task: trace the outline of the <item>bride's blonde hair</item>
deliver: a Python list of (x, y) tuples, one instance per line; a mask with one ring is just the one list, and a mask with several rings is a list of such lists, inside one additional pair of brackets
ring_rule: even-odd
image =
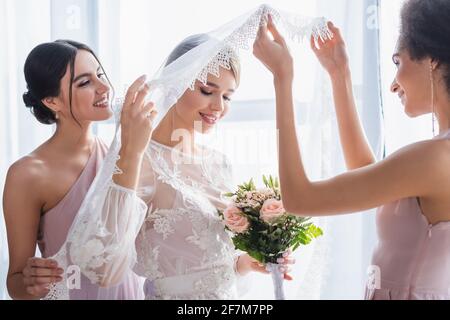
[[(191, 50), (211, 39), (211, 37), (207, 34), (197, 34), (188, 37), (178, 44), (175, 48), (170, 54), (165, 65), (166, 66), (170, 65), (173, 62)], [(237, 58), (230, 57), (229, 63), (235, 78), (237, 86), (239, 86), (240, 82), (241, 67), (240, 62)]]

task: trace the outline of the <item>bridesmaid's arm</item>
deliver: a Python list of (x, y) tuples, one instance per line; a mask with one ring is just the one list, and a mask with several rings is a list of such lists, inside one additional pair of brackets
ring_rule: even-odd
[(311, 37), (311, 47), (321, 64), (330, 76), (333, 92), (334, 101), (339, 130), (340, 139), (346, 163), (348, 170), (357, 169), (375, 163), (376, 160), (373, 152), (368, 142), (361, 122), (359, 118), (353, 92), (353, 88), (351, 74), (346, 50), (346, 46), (339, 29), (329, 22), (328, 25), (333, 34), (333, 39), (329, 39), (322, 41), (319, 37), (317, 47), (313, 37)]
[(39, 183), (45, 180), (39, 167), (27, 160), (20, 160), (9, 169), (4, 190), (3, 201), (3, 206), (7, 232), (9, 255), (9, 268), (7, 278), (7, 286), (9, 294), (12, 299), (29, 300), (36, 300), (45, 297), (48, 292), (47, 286), (52, 283), (61, 281), (63, 270), (59, 269), (55, 260), (35, 258), (37, 236), (41, 213), (42, 204), (40, 200), (40, 190), (46, 190)]
[(121, 136), (122, 146), (119, 153), (120, 158), (117, 163), (117, 167), (121, 170), (121, 174), (117, 174), (113, 176), (113, 182), (122, 187), (129, 189), (136, 190), (138, 184), (143, 157), (152, 133), (152, 122), (156, 116), (153, 103), (149, 103), (145, 104), (145, 99), (149, 92), (149, 87), (145, 82), (146, 78), (143, 76), (136, 80), (127, 91), (121, 117)]
[(262, 61), (273, 74), (276, 94), (277, 116), (277, 125), (279, 132), (279, 167), (282, 197), (284, 205), (287, 211), (302, 216), (315, 216), (341, 214), (361, 211), (379, 206), (399, 199), (416, 196), (424, 198), (435, 199), (438, 195), (440, 188), (449, 188), (450, 172), (442, 172), (441, 168), (450, 162), (450, 155), (443, 146), (447, 141), (433, 141), (418, 143), (403, 149), (381, 162), (355, 170), (325, 181), (313, 182), (308, 179), (303, 164), (297, 136), (292, 92), (293, 72), (293, 65), (291, 56), (284, 40), (270, 19), (268, 27), (273, 36), (273, 41), (267, 36), (267, 29), (261, 28), (254, 46), (255, 56)]
[[(450, 163), (450, 155), (445, 153), (443, 146), (444, 141), (435, 141), (418, 143), (403, 149), (382, 161), (323, 181), (315, 182), (310, 181), (305, 172), (296, 133), (295, 121), (291, 117), (293, 113), (293, 106), (277, 103), (277, 121), (280, 139), (279, 152), (280, 182), (284, 206), (288, 212), (303, 216), (317, 216), (343, 214), (362, 211), (377, 207), (400, 199), (412, 197), (421, 197), (427, 199), (435, 199), (440, 191), (440, 186), (445, 189), (449, 187), (450, 173), (441, 170), (445, 163)], [(282, 84), (276, 85), (278, 95), (286, 94), (287, 90)]]
[[(141, 169), (144, 155), (152, 133), (152, 122), (156, 115), (153, 103), (144, 103), (150, 88), (145, 84), (144, 76), (134, 82), (127, 92), (121, 115), (121, 148), (119, 152), (120, 158), (116, 164), (118, 170), (113, 174), (112, 182), (104, 192), (104, 196), (92, 201), (90, 206), (82, 207), (82, 210), (89, 210), (78, 213), (90, 216), (91, 223), (86, 225), (80, 223), (71, 229), (76, 238), (71, 238), (69, 254), (72, 262), (80, 267), (81, 272), (93, 282), (105, 287), (110, 287), (118, 284), (122, 281), (124, 276), (134, 264), (136, 258), (135, 247), (135, 240), (144, 220), (148, 208), (145, 202), (137, 196), (136, 192), (141, 174)], [(91, 246), (95, 246), (98, 250), (91, 250)]]

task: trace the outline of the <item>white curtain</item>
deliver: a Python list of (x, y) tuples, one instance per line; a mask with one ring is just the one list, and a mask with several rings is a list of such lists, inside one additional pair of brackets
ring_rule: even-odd
[[(327, 1), (320, 1), (320, 12), (335, 23), (342, 31), (347, 46), (352, 74), (355, 95), (360, 117), (369, 140), (378, 159), (382, 156), (383, 145), (381, 121), (381, 106), (378, 65), (378, 21), (379, 5), (377, 1), (367, 0), (363, 1), (345, 0), (338, 0), (331, 4)], [(323, 275), (324, 279), (320, 294), (320, 299), (363, 299), (366, 271), (370, 263), (371, 253), (376, 242), (374, 216), (374, 210), (357, 214), (327, 218), (326, 223), (327, 227), (326, 238), (328, 256), (326, 262), (326, 271)], [(330, 155), (332, 161), (326, 160), (323, 166), (329, 166), (323, 176), (331, 176), (346, 171), (340, 144), (337, 140)], [(338, 136), (338, 131), (335, 115), (331, 123), (331, 136)], [(332, 99), (328, 93), (324, 102), (332, 108)], [(322, 83), (329, 83), (328, 77), (324, 75)], [(329, 86), (325, 91), (330, 92)]]
[[(22, 101), (22, 95), (26, 90), (23, 72), (23, 65), (27, 55), (35, 45), (50, 40), (50, 0), (23, 0), (19, 1), (9, 0), (0, 0), (0, 40), (2, 47), (0, 54), (0, 104), (1, 108), (0, 119), (0, 174), (0, 182), (3, 187), (8, 167), (21, 157), (29, 153), (51, 135), (52, 128), (39, 124), (25, 107)], [(4, 220), (2, 216), (0, 224), (0, 299), (8, 299), (6, 287), (6, 278), (8, 267), (8, 253)], [(0, 204), (1, 211), (3, 212), (2, 204)]]
[[(210, 30), (259, 5), (257, 0), (243, 1), (231, 0), (219, 9), (206, 0), (180, 1), (173, 0), (157, 3), (145, 0), (135, 0), (131, 3), (120, 0), (98, 0), (94, 6), (87, 7), (88, 15), (98, 23), (89, 26), (97, 36), (90, 44), (99, 51), (100, 57), (116, 89), (117, 95), (122, 95), (126, 86), (142, 73), (153, 74), (174, 46), (186, 36)], [(380, 1), (340, 0), (331, 2), (324, 0), (284, 1), (265, 1), (274, 7), (313, 16), (317, 15), (326, 16), (342, 29), (348, 46), (358, 104), (370, 141), (381, 157), (383, 148), (380, 93), (376, 83), (380, 83), (385, 108), (399, 108), (399, 103), (389, 100), (388, 85), (395, 70), (390, 63), (393, 48), (389, 47), (394, 40), (401, 0), (393, 1)], [(37, 44), (65, 34), (55, 31), (54, 22), (68, 12), (56, 12), (51, 0), (0, 0), (0, 38), (3, 48), (0, 52), (0, 101), (2, 108), (0, 115), (0, 179), (2, 186), (9, 165), (32, 150), (50, 136), (53, 128), (38, 124), (23, 105), (21, 95), (25, 90), (22, 67), (27, 54)], [(361, 299), (366, 273), (375, 239), (374, 212), (341, 217), (320, 219), (315, 222), (325, 230), (325, 236), (310, 246), (299, 249), (294, 275), (296, 280), (285, 285), (288, 299)], [(212, 137), (203, 137), (204, 141), (220, 148), (235, 162), (235, 184), (253, 177), (258, 181), (262, 174), (277, 174), (274, 93), (270, 74), (249, 53), (243, 57), (243, 82), (235, 96), (231, 112)], [(344, 164), (338, 138), (328, 78), (321, 69), (306, 43), (291, 47), (296, 60), (297, 88), (296, 98), (301, 141), (308, 173), (316, 180), (343, 172)], [(7, 298), (5, 283), (8, 264), (4, 221), (0, 218), (0, 299)], [(271, 279), (262, 275), (254, 275), (252, 288), (245, 298), (254, 299), (269, 299), (273, 296)], [(410, 139), (411, 127), (406, 127), (401, 136), (396, 131), (397, 140), (388, 140), (388, 151)], [(112, 124), (104, 123), (96, 127), (96, 131), (108, 142), (113, 137)], [(394, 123), (404, 119), (385, 110), (387, 137)], [(321, 128), (310, 128), (304, 114), (324, 118)], [(368, 52), (377, 51), (381, 44), (380, 63), (377, 55), (365, 59)], [(373, 71), (374, 65), (380, 66), (381, 79)], [(375, 19), (381, 6), (381, 20)]]

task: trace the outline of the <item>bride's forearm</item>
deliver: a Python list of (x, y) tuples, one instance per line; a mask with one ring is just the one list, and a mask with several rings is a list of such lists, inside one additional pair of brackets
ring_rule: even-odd
[(127, 151), (126, 149), (122, 148), (119, 154), (120, 158), (116, 165), (120, 170), (122, 174), (117, 174), (113, 176), (113, 180), (116, 184), (125, 188), (136, 190), (137, 188), (140, 173), (140, 169), (142, 164), (143, 155), (139, 153)]
[(297, 204), (299, 194), (305, 194), (310, 184), (303, 166), (297, 134), (292, 89), (292, 79), (283, 77), (274, 79), (276, 97), (277, 119), (277, 126), (279, 137), (279, 170), (282, 196), (284, 205), (287, 211), (294, 213), (298, 212)]

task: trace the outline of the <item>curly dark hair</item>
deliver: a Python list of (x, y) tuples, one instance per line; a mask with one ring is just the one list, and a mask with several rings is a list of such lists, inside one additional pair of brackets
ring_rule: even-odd
[(405, 49), (414, 61), (418, 61), (427, 58), (431, 58), (437, 61), (442, 71), (447, 90), (450, 95), (450, 0), (407, 0), (403, 6), (401, 13), (401, 26), (399, 44), (401, 49)]

